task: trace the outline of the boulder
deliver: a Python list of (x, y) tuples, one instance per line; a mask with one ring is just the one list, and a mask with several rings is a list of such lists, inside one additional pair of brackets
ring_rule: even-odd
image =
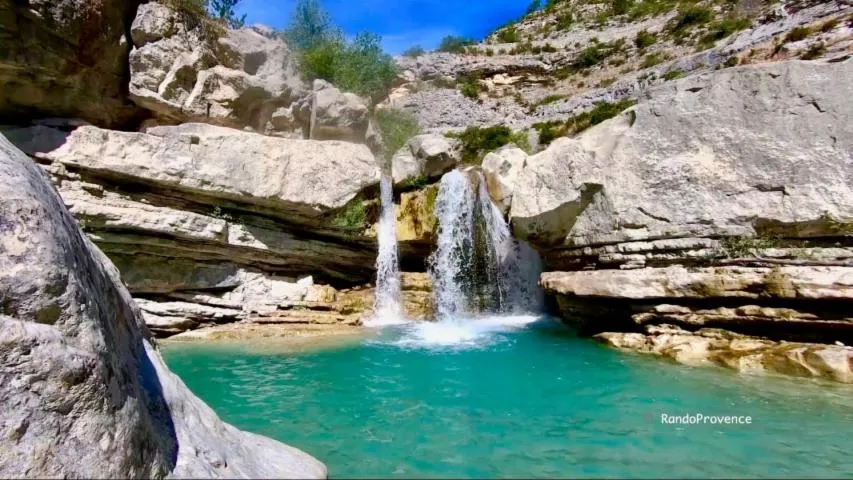
[(250, 205), (260, 209), (275, 209), (277, 214), (295, 223), (320, 221), (322, 215), (344, 206), (363, 190), (379, 182), (379, 172), (372, 154), (366, 146), (340, 142), (322, 142), (271, 137), (228, 128), (197, 124), (174, 127), (158, 127), (146, 133), (119, 132), (85, 126), (72, 131), (61, 146), (49, 145), (34, 153), (37, 157), (60, 164), (70, 170), (88, 172), (103, 178), (158, 187), (180, 192), (185, 200), (195, 197), (208, 198)]
[(792, 61), (781, 63), (739, 67), (689, 77), (654, 88), (632, 109), (575, 137), (556, 140), (547, 150), (530, 157), (517, 180), (510, 214), (514, 233), (546, 249), (557, 247), (578, 247), (667, 238), (768, 234), (790, 237), (837, 236), (849, 230), (853, 211), (853, 130), (853, 103), (847, 100), (853, 96), (853, 62), (825, 63)]
[(509, 212), (518, 175), (525, 167), (528, 156), (526, 152), (513, 144), (509, 144), (485, 156), (481, 165), (487, 184), (489, 193), (492, 199), (501, 209), (505, 213)]
[(347, 92), (342, 92), (331, 84), (322, 80), (315, 80), (313, 86), (313, 95), (311, 99), (311, 129), (310, 138), (317, 140), (340, 140), (363, 143), (367, 137), (370, 120), (369, 107), (366, 101), (357, 95)]
[[(201, 121), (240, 128), (249, 127), (257, 131), (288, 136), (307, 134), (307, 117), (292, 118), (290, 122), (282, 122), (280, 109), (288, 107), (309, 93), (299, 78), (292, 53), (275, 32), (263, 25), (231, 30), (207, 20), (193, 21), (155, 1), (140, 6), (131, 27), (133, 46), (130, 56), (130, 98), (137, 104), (153, 112), (162, 124)], [(280, 114), (273, 120), (275, 111)]]
[(0, 476), (112, 478), (161, 477), (325, 478), (327, 471), (321, 463), (297, 449), (258, 435), (244, 432), (224, 423), (167, 368), (142, 319), (142, 315), (118, 277), (116, 268), (82, 233), (45, 176), (35, 164), (0, 135), (0, 188), (5, 193), (0, 212), (0, 295), (5, 300), (0, 322), (0, 428), (4, 429), (0, 439)]
[(423, 134), (411, 138), (406, 145), (396, 152), (391, 161), (391, 172), (395, 185), (400, 185), (412, 180), (421, 179), (432, 180), (440, 178), (443, 174), (455, 168), (461, 160), (460, 146), (458, 141), (438, 134)]
[(0, 116), (18, 121), (22, 119), (54, 116), (77, 117), (106, 126), (124, 126), (143, 111), (129, 102), (124, 92), (128, 70), (128, 44), (125, 34), (129, 25), (126, 19), (131, 18), (139, 0), (39, 0), (21, 1), (3, 0), (0, 4), (0, 70)]

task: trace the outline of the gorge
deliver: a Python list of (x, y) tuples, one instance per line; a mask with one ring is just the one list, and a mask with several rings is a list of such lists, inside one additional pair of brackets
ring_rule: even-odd
[[(334, 67), (366, 70), (317, 73), (311, 56), (288, 29), (241, 25), (172, 0), (0, 0), (0, 271), (0, 477), (314, 478), (333, 477), (840, 477), (853, 470), (846, 446), (853, 402), (853, 5), (845, 1), (548, 1), (476, 42), (391, 57), (371, 49), (370, 37), (336, 38)], [(749, 425), (670, 425), (660, 418), (695, 414), (751, 416)]]

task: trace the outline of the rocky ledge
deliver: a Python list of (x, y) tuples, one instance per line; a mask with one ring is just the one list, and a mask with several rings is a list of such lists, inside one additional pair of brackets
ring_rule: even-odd
[(540, 281), (560, 316), (583, 332), (620, 348), (656, 353), (684, 361), (702, 360), (744, 370), (766, 370), (850, 382), (853, 357), (845, 344), (853, 344), (853, 215), (853, 133), (850, 77), (853, 63), (849, 60), (835, 63), (793, 62), (736, 68), (690, 77), (648, 91), (635, 107), (572, 138), (558, 139), (542, 153), (528, 157), (508, 186), (511, 193), (510, 215), (515, 234), (537, 245), (546, 266)]
[(260, 435), (243, 432), (225, 423), (168, 370), (138, 310), (114, 266), (83, 234), (42, 171), (0, 135), (0, 186), (4, 196), (0, 209), (0, 296), (4, 300), (0, 321), (0, 449), (0, 477), (144, 478), (326, 478), (327, 472), (323, 464), (303, 452)]

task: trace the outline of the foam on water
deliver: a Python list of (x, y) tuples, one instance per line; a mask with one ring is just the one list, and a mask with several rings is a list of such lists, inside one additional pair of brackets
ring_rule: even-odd
[(394, 335), (390, 338), (377, 341), (397, 346), (409, 348), (442, 349), (478, 348), (488, 346), (504, 339), (500, 334), (522, 329), (542, 319), (539, 315), (490, 315), (477, 317), (459, 317), (451, 318), (438, 322), (421, 322), (408, 324), (400, 329), (399, 336)]

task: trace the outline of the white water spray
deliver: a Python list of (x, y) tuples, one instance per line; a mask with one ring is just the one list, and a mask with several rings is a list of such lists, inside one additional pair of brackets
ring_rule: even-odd
[(378, 326), (405, 323), (406, 319), (401, 304), (401, 287), (398, 246), (396, 234), (396, 215), (393, 197), (393, 187), (391, 177), (382, 175), (380, 186), (380, 196), (381, 210), (378, 228), (378, 253), (376, 266), (377, 274), (374, 313), (373, 318), (364, 322), (366, 326)]

